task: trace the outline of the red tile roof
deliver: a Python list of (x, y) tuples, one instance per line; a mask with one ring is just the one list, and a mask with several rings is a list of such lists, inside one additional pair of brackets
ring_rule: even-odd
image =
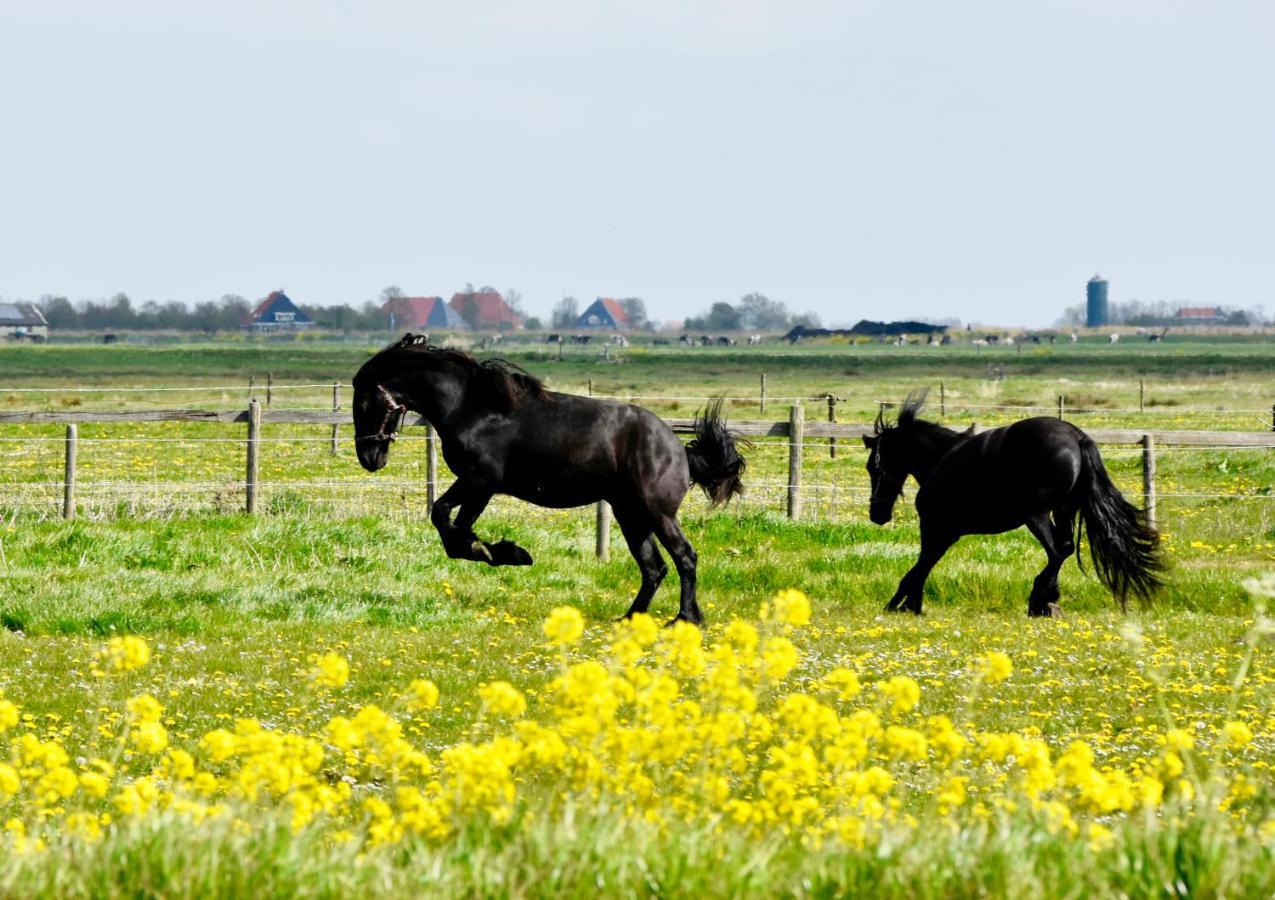
[(521, 320), (497, 292), (455, 293), (448, 304), (476, 328), (484, 328), (503, 327), (516, 328), (521, 326)]
[(434, 308), (435, 304), (443, 302), (441, 297), (396, 297), (387, 301), (383, 308), (387, 314), (392, 313), (396, 318), (396, 327), (406, 329), (420, 328), (427, 321)]
[(627, 327), (629, 323), (627, 316), (620, 302), (611, 298), (599, 298), (605, 306), (618, 326), (623, 327)]

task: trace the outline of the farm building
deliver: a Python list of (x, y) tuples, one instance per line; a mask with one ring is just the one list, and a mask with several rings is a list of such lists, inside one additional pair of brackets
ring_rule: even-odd
[(1086, 290), (1086, 327), (1101, 327), (1109, 323), (1108, 282), (1096, 273), (1087, 283)]
[(467, 320), (440, 297), (434, 297), (399, 297), (389, 300), (383, 308), (389, 320), (390, 331), (410, 330), (460, 331), (473, 329)]
[(505, 330), (522, 328), (522, 320), (518, 315), (504, 300), (497, 291), (481, 291), (469, 293), (456, 293), (447, 304), (475, 329), (484, 330), (496, 329)]
[(626, 330), (631, 326), (620, 302), (614, 299), (599, 297), (588, 307), (581, 314), (575, 322), (575, 328), (601, 328), (613, 330)]
[(11, 338), (41, 340), (47, 338), (49, 327), (40, 309), (31, 303), (18, 303), (0, 302), (0, 335)]
[(241, 324), (241, 329), (255, 333), (268, 333), (305, 330), (313, 326), (313, 321), (280, 289), (268, 295)]
[(1216, 324), (1224, 321), (1225, 317), (1221, 309), (1217, 307), (1198, 307), (1194, 308), (1182, 308), (1178, 310), (1175, 316), (1177, 323), (1185, 325), (1194, 324)]

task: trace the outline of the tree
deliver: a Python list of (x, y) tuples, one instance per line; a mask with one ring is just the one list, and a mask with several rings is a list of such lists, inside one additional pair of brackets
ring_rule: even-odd
[(557, 329), (573, 327), (579, 317), (578, 302), (575, 297), (568, 295), (562, 298), (554, 308), (551, 314), (551, 326)]
[(629, 327), (634, 330), (643, 329), (649, 322), (644, 300), (636, 297), (621, 299), (620, 304), (628, 321)]
[(72, 329), (79, 326), (79, 314), (68, 298), (63, 296), (43, 295), (38, 304), (50, 327), (56, 329)]
[(734, 331), (739, 329), (740, 323), (739, 313), (731, 304), (724, 302), (716, 302), (710, 308), (708, 312), (702, 319), (702, 325), (694, 326), (713, 331)]
[(398, 285), (390, 285), (380, 291), (380, 302), (382, 306), (392, 300), (402, 298), (404, 294), (403, 290)]
[[(511, 286), (504, 294), (504, 299), (507, 305), (521, 318), (526, 319), (527, 315), (522, 305), (523, 299), (521, 292)], [(484, 288), (483, 291), (487, 292), (489, 288)]]
[(531, 316), (524, 321), (524, 329), (531, 331), (538, 331), (543, 329), (543, 322), (538, 316)]
[(791, 317), (785, 305), (781, 302), (771, 300), (761, 293), (753, 292), (742, 297), (737, 308), (739, 316), (739, 328), (750, 331), (783, 331), (789, 328)]

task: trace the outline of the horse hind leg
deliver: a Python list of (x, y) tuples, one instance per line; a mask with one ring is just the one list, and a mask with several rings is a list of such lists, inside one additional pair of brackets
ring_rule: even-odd
[(616, 509), (616, 518), (624, 535), (629, 549), (640, 570), (641, 582), (638, 592), (624, 618), (628, 619), (635, 614), (647, 612), (652, 599), (668, 572), (668, 567), (661, 555), (652, 529), (643, 516)]
[(671, 558), (679, 576), (680, 586), (680, 600), (679, 611), (673, 622), (681, 620), (698, 625), (702, 623), (703, 617), (696, 599), (696, 578), (697, 554), (683, 533), (675, 515), (660, 515), (655, 522), (655, 534)]
[[(1050, 617), (1059, 611), (1060, 593), (1057, 582), (1059, 570), (1074, 548), (1071, 542), (1069, 521), (1051, 522), (1047, 514), (1029, 518), (1026, 525), (1045, 551), (1048, 558), (1045, 568), (1035, 577), (1028, 601), (1028, 616), (1033, 617)], [(1063, 529), (1067, 531), (1066, 544), (1061, 546), (1059, 536)]]

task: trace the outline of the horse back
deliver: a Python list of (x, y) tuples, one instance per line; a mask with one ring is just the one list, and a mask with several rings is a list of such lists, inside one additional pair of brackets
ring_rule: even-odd
[(917, 507), (922, 516), (935, 515), (963, 522), (965, 533), (997, 533), (1021, 526), (1028, 515), (1065, 504), (1075, 491), (1081, 470), (1081, 442), (1088, 439), (1081, 430), (1063, 420), (1038, 416), (968, 437), (941, 458), (917, 496)]

